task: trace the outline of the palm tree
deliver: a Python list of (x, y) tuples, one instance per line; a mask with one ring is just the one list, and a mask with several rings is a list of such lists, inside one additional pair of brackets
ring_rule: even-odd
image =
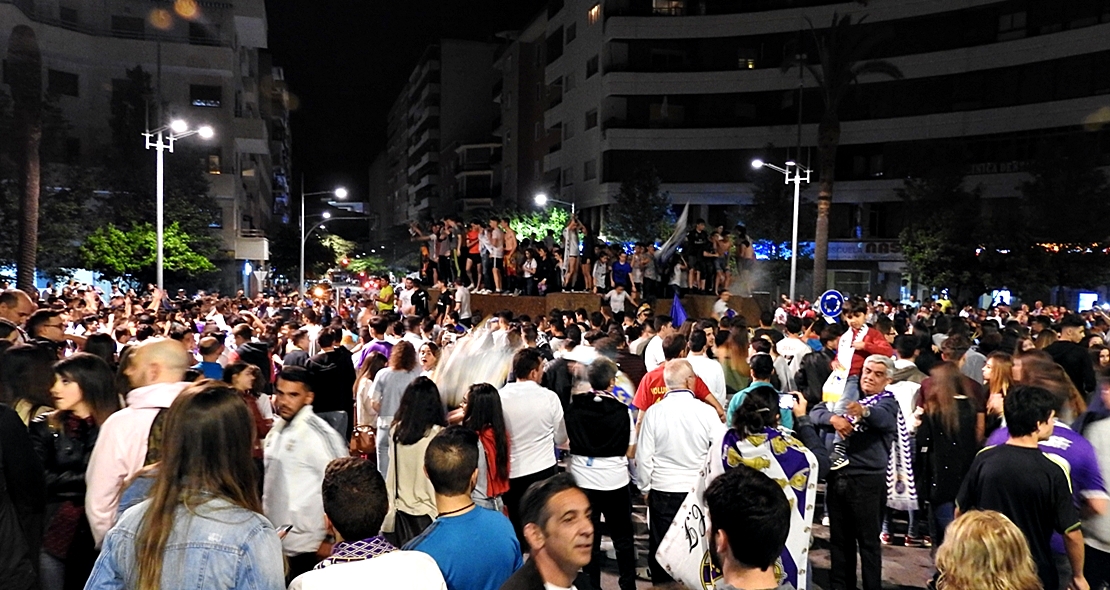
[(840, 108), (852, 87), (865, 75), (874, 74), (900, 79), (904, 77), (899, 68), (885, 60), (864, 60), (880, 39), (868, 33), (859, 26), (866, 19), (864, 15), (854, 22), (851, 15), (840, 15), (834, 12), (830, 28), (818, 30), (810, 20), (810, 30), (819, 60), (817, 64), (805, 63), (800, 58), (786, 65), (785, 70), (804, 66), (817, 82), (824, 104), (824, 109), (818, 128), (819, 188), (815, 242), (813, 281), (815, 298), (826, 290), (829, 217), (833, 193), (836, 156), (841, 133)]
[(27, 26), (19, 25), (13, 29), (9, 42), (7, 61), (9, 67), (16, 135), (18, 139), (16, 154), (19, 159), (21, 180), (20, 235), (17, 259), (17, 287), (36, 296), (35, 278), (40, 188), (40, 149), (42, 138), (42, 77), (41, 54), (34, 31)]

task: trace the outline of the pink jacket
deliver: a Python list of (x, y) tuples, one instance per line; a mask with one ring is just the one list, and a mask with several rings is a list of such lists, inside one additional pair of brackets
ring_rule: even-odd
[(148, 447), (148, 438), (151, 427), (159, 411), (169, 407), (180, 392), (191, 384), (186, 382), (152, 384), (132, 390), (127, 396), (127, 407), (110, 416), (100, 427), (98, 437), (91, 455), (86, 473), (87, 489), (85, 499), (85, 508), (96, 545), (100, 546), (109, 529), (115, 524), (119, 498), (126, 482), (143, 468)]

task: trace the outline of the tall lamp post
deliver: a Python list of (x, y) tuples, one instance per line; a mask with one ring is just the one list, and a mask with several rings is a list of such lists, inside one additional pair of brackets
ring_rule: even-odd
[(326, 195), (330, 194), (335, 196), (339, 199), (347, 198), (348, 192), (345, 188), (339, 187), (331, 191), (323, 191), (307, 193), (304, 192), (304, 181), (302, 175), (301, 192), (301, 212), (300, 219), (301, 239), (299, 277), (299, 292), (302, 299), (305, 295), (305, 249), (307, 236), (317, 227), (325, 222), (322, 221), (312, 228), (312, 230), (306, 231), (305, 222), (306, 217), (305, 212), (305, 198), (311, 196)]
[(549, 198), (546, 193), (541, 192), (537, 194), (536, 193), (534, 201), (538, 206), (544, 207), (549, 203), (554, 203), (569, 206), (571, 210), (571, 217), (575, 217), (575, 203)]
[[(303, 298), (305, 293), (304, 284), (304, 253), (306, 246), (308, 237), (317, 229), (321, 227), (326, 223), (330, 221), (357, 220), (365, 220), (365, 217), (353, 216), (332, 217), (329, 212), (323, 212), (321, 220), (317, 222), (306, 231), (302, 231), (301, 246), (301, 294)], [(304, 229), (302, 224), (302, 230)]]
[(144, 132), (146, 149), (156, 149), (156, 247), (157, 251), (156, 268), (156, 282), (159, 290), (164, 290), (164, 151), (173, 152), (176, 141), (196, 134), (203, 139), (211, 139), (214, 135), (213, 127), (205, 125), (191, 130), (185, 121), (178, 119), (155, 130)]
[(797, 270), (798, 233), (800, 198), (800, 186), (803, 182), (809, 184), (811, 171), (807, 168), (798, 164), (793, 160), (787, 160), (784, 168), (757, 159), (752, 161), (752, 167), (756, 169), (769, 168), (785, 175), (785, 184), (794, 184), (791, 266), (789, 296), (791, 301), (795, 301)]

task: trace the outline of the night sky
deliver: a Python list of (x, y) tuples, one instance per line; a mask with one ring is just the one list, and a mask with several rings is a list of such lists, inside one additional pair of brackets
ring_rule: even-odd
[(542, 0), (393, 0), (266, 0), (269, 25), (269, 44), (275, 64), (284, 68), (286, 79), (298, 105), (292, 115), (294, 192), (299, 192), (301, 173), (305, 174), (306, 192), (327, 190), (335, 186), (346, 186), (357, 200), (366, 199), (368, 169), (375, 154), (385, 147), (388, 110), (427, 45), (442, 37), (492, 41), (497, 32), (522, 29), (546, 2)]

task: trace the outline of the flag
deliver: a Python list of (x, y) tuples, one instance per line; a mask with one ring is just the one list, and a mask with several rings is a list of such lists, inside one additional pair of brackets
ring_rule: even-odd
[(689, 203), (687, 203), (676, 222), (674, 231), (671, 236), (660, 248), (655, 255), (657, 268), (663, 268), (685, 238), (688, 223)]
[(672, 306), (670, 314), (673, 324), (676, 328), (680, 327), (687, 319), (687, 315), (681, 302), (678, 294), (677, 289), (672, 302)]

